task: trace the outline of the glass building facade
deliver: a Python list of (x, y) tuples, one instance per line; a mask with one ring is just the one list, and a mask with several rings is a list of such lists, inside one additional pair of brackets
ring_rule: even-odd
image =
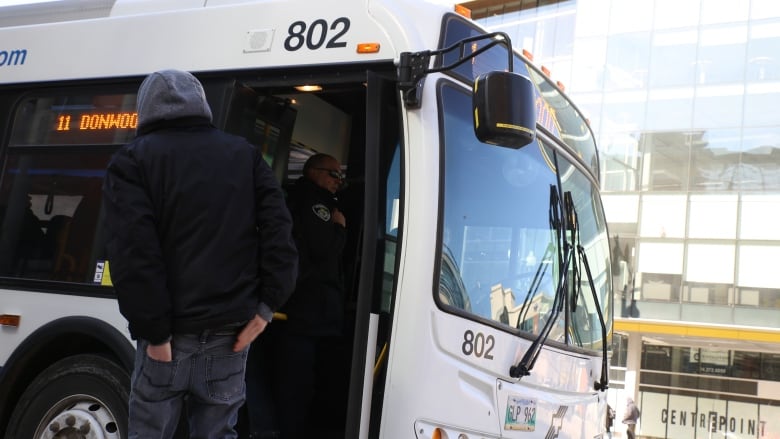
[(642, 438), (780, 438), (780, 130), (780, 2), (773, 0), (650, 0), (491, 1), (479, 0), (464, 3), (487, 28), (508, 33), (516, 47), (533, 53), (536, 64), (549, 68), (552, 78), (563, 83), (581, 111), (588, 116), (601, 151), (601, 183), (612, 246), (617, 324), (612, 359), (612, 388), (608, 397), (618, 412), (617, 431), (622, 431), (619, 420), (627, 396), (635, 399), (643, 412), (638, 431)]

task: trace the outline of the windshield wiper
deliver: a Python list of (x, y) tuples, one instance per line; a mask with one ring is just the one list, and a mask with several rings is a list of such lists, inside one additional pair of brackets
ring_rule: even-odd
[(600, 380), (594, 384), (596, 390), (607, 391), (609, 381), (608, 366), (608, 357), (607, 334), (606, 325), (601, 308), (599, 305), (599, 299), (596, 290), (585, 250), (583, 246), (578, 244), (577, 249), (586, 271), (588, 281), (592, 294), (601, 328), (602, 338), (602, 363)]
[[(551, 184), (550, 189), (549, 217), (551, 228), (555, 230), (559, 251), (558, 257), (561, 275), (555, 293), (552, 308), (542, 329), (525, 353), (519, 363), (510, 367), (509, 373), (512, 378), (519, 378), (529, 375), (545, 343), (565, 304), (566, 280), (565, 275), (568, 271), (568, 267), (574, 253), (573, 248), (566, 239), (562, 217), (562, 207), (557, 187)], [(528, 295), (524, 304), (528, 300)]]
[[(578, 238), (576, 247), (579, 260), (584, 266), (589, 286), (595, 306), (600, 325), (602, 339), (602, 359), (600, 380), (593, 385), (596, 390), (607, 391), (609, 382), (608, 363), (608, 352), (606, 323), (601, 308), (599, 299), (590, 268), (586, 251)], [(573, 296), (572, 311), (576, 308), (577, 291), (581, 289), (579, 281), (577, 284), (577, 290)], [(580, 279), (579, 269), (575, 276)]]
[(584, 266), (589, 286), (595, 306), (596, 312), (598, 316), (601, 329), (602, 339), (602, 362), (601, 373), (599, 381), (593, 384), (596, 390), (606, 391), (608, 387), (608, 383), (609, 379), (607, 357), (608, 353), (606, 323), (602, 313), (599, 298), (596, 290), (585, 249), (582, 245), (578, 216), (570, 192), (566, 192), (564, 196), (564, 203), (567, 213), (572, 235), (572, 242), (576, 243), (576, 253), (579, 258), (573, 267), (573, 271), (572, 275), (574, 288), (571, 300), (571, 313), (575, 313), (580, 293), (582, 289), (580, 263)]
[[(572, 197), (570, 192), (565, 192), (562, 207), (557, 192), (551, 185), (550, 206), (550, 222), (558, 236), (558, 242), (562, 244), (564, 255), (562, 262), (559, 281), (554, 300), (552, 311), (542, 330), (526, 352), (520, 362), (510, 368), (510, 376), (517, 378), (529, 375), (548, 337), (554, 323), (563, 309), (563, 305), (566, 299), (568, 268), (574, 256), (578, 256), (578, 260), (573, 267), (572, 280), (573, 290), (571, 300), (570, 313), (575, 312), (581, 288), (581, 271), (579, 267), (580, 262), (584, 267), (585, 271), (601, 327), (602, 343), (602, 356), (601, 375), (599, 381), (593, 384), (596, 390), (606, 391), (608, 387), (608, 353), (606, 324), (601, 309), (586, 252), (581, 243), (578, 218)], [(567, 229), (571, 236), (571, 244), (563, 231)], [(560, 213), (561, 208), (566, 216), (562, 224)], [(525, 309), (531, 290), (524, 303), (521, 315)], [(522, 320), (518, 317), (518, 328)], [(537, 277), (540, 272), (541, 266), (537, 270)], [(568, 314), (566, 326), (568, 331)], [(538, 281), (535, 276), (534, 282)]]

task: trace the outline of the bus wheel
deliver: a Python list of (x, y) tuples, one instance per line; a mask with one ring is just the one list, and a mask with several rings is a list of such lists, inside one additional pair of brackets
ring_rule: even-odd
[(102, 438), (127, 438), (128, 399), (130, 379), (128, 373), (118, 365), (100, 356), (85, 354), (64, 358), (46, 369), (35, 379), (25, 391), (14, 409), (8, 429), (9, 437), (41, 439), (55, 437)]

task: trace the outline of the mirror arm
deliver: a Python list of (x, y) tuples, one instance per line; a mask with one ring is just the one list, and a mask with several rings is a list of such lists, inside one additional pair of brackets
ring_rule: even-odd
[[(401, 52), (398, 69), (399, 87), (403, 95), (404, 103), (410, 108), (417, 108), (421, 107), (422, 89), (422, 80), (427, 74), (450, 70), (481, 54), (497, 45), (502, 45), (506, 47), (508, 56), (507, 67), (509, 72), (513, 72), (513, 53), (511, 41), (508, 35), (503, 32), (495, 32), (464, 39), (446, 48), (432, 51), (428, 50), (417, 52)], [(430, 67), (430, 60), (432, 56), (438, 56), (450, 52), (456, 49), (459, 51), (458, 59), (449, 65), (437, 67)], [(467, 55), (465, 53), (467, 43), (492, 39), (488, 44)]]

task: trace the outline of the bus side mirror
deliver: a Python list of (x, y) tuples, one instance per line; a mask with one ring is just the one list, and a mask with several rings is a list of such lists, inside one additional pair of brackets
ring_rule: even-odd
[(493, 71), (478, 76), (474, 82), (473, 99), (474, 131), (479, 140), (486, 143), (514, 148), (520, 148), (530, 143), (535, 139), (536, 123), (534, 85), (528, 78), (516, 73), (500, 71)]

